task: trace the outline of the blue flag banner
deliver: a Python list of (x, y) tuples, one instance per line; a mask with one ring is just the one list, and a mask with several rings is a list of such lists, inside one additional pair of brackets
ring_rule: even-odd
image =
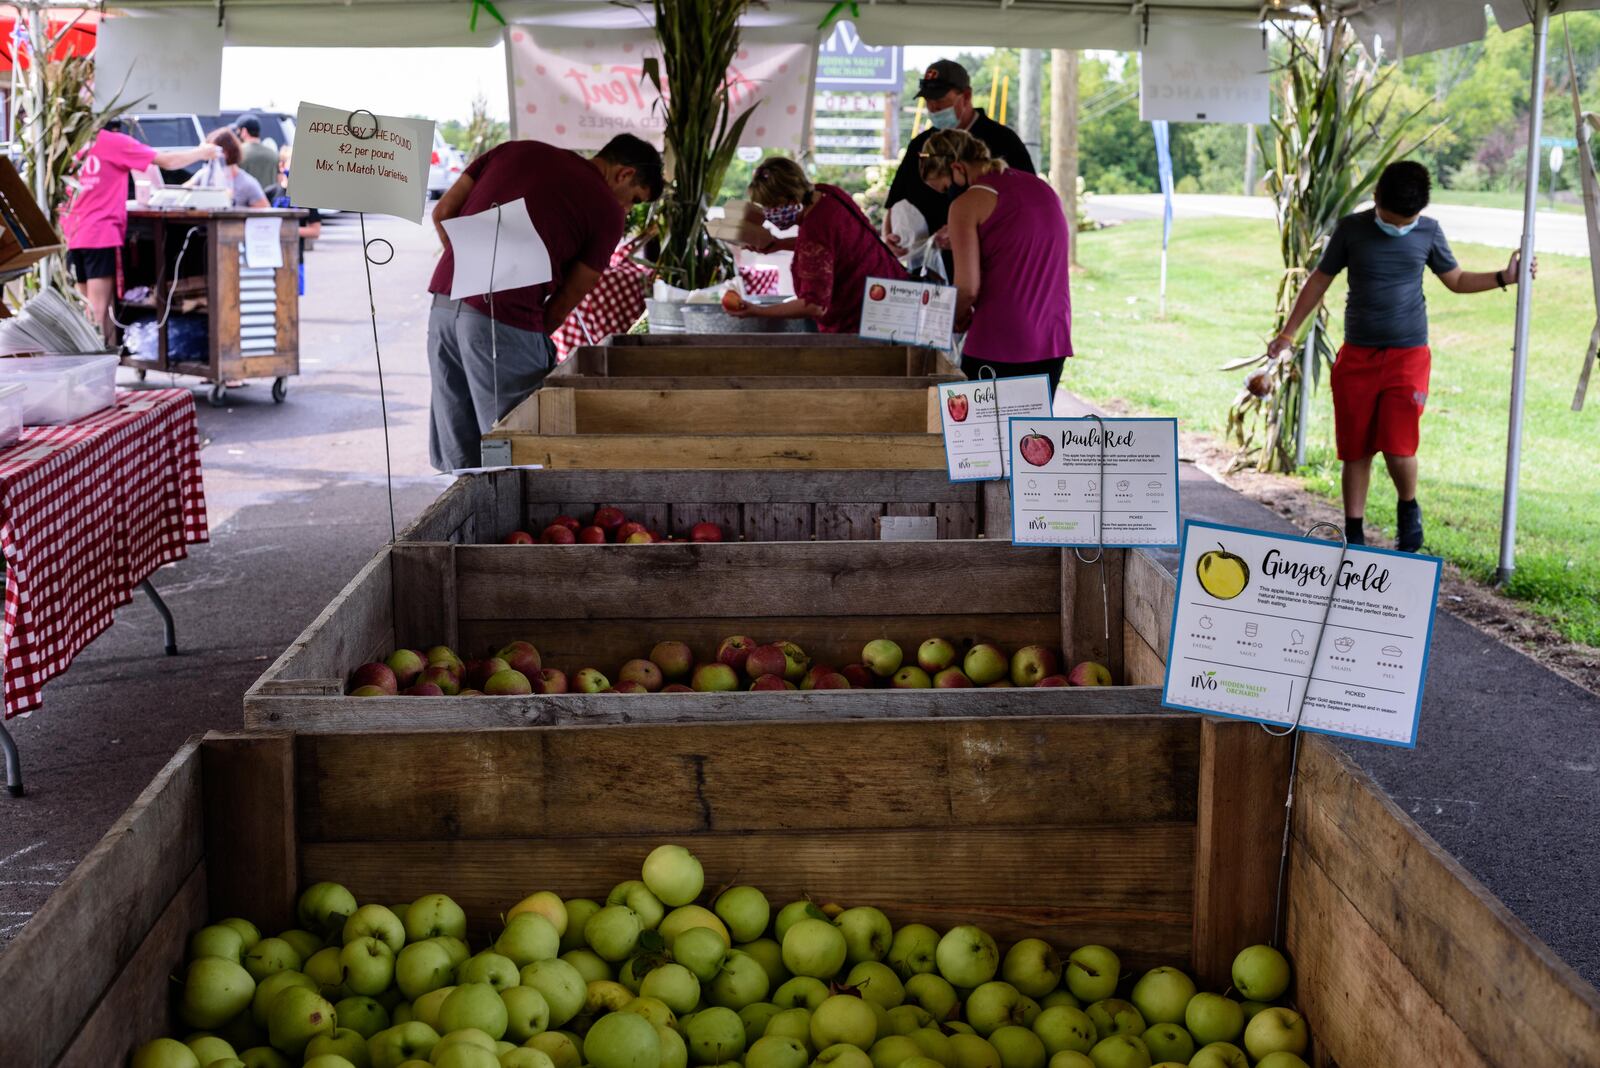
[(1167, 120), (1152, 120), (1152, 127), (1156, 146), (1159, 180), (1164, 199), (1163, 220), (1163, 235), (1162, 248), (1166, 249), (1169, 241), (1173, 217), (1172, 197), (1173, 193), (1173, 176), (1169, 137), (1169, 125)]

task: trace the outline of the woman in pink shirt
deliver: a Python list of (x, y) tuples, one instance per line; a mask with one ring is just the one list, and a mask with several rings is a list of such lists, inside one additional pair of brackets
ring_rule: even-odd
[(68, 249), (68, 263), (78, 289), (89, 301), (92, 317), (110, 345), (115, 336), (110, 314), (118, 260), (127, 229), (128, 174), (147, 169), (151, 164), (170, 169), (184, 168), (192, 163), (221, 156), (221, 149), (209, 143), (189, 149), (160, 152), (117, 130), (114, 123), (99, 132), (89, 147), (80, 154), (74, 178), (78, 187), (60, 218)]
[(869, 276), (903, 280), (908, 276), (865, 215), (845, 190), (828, 184), (812, 185), (801, 166), (788, 158), (773, 157), (758, 165), (749, 188), (750, 199), (765, 210), (767, 221), (780, 230), (799, 225), (795, 238), (772, 241), (763, 251), (792, 247), (794, 254), (792, 269), (796, 298), (776, 305), (749, 305), (733, 314), (743, 316), (814, 319), (820, 333), (858, 333), (861, 309)]
[(918, 166), (924, 183), (950, 197), (949, 234), (954, 255), (958, 329), (966, 331), (962, 352), (962, 370), (974, 380), (986, 366), (999, 378), (1043, 374), (1049, 377), (1052, 398), (1059, 383), (1066, 358), (1072, 356), (1069, 235), (1060, 199), (1048, 182), (990, 158), (988, 145), (962, 130), (935, 132), (924, 145)]

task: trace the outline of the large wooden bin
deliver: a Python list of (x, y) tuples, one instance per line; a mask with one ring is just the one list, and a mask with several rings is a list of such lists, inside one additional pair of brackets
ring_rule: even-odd
[(851, 345), (817, 345), (778, 339), (761, 342), (743, 334), (737, 344), (652, 346), (621, 344), (615, 338), (603, 345), (580, 347), (548, 375), (542, 388), (607, 389), (775, 389), (792, 388), (916, 390), (966, 378), (944, 352), (929, 348), (861, 342)]
[[(1071, 552), (1016, 547), (1006, 541), (964, 541), (532, 546), (399, 543), (376, 556), (245, 695), (246, 727), (306, 731), (387, 730), (423, 725), (458, 728), (579, 722), (1017, 714), (1066, 707), (1085, 710), (1151, 712), (1157, 710), (1173, 595), (1173, 578), (1143, 552), (1107, 550), (1104, 566), (1081, 564)], [(865, 642), (886, 636), (911, 649), (928, 637), (995, 641), (1008, 652), (1033, 643), (1056, 647), (1070, 661), (1099, 660), (1126, 686), (1082, 689), (750, 692), (638, 695), (606, 694), (511, 697), (345, 697), (346, 679), (355, 666), (401, 647), (450, 646), (471, 657), (519, 638), (538, 646), (547, 665), (569, 672), (591, 665), (609, 673), (662, 640), (686, 640), (700, 658), (709, 658), (724, 637), (745, 632), (760, 641), (795, 640), (820, 664), (858, 663)]]
[[(1271, 937), (1289, 739), (1271, 738), (1253, 724), (1158, 714), (595, 728), (373, 734), (208, 736), (183, 748), (0, 957), (0, 1046), (7, 1068), (114, 1068), (141, 1042), (175, 1030), (170, 1008), (189, 933), (211, 919), (241, 914), (274, 931), (291, 926), (296, 891), (315, 880), (343, 881), (361, 901), (407, 901), (427, 892), (449, 892), (468, 912), (473, 942), (480, 946), (507, 905), (536, 888), (592, 897), (636, 873), (651, 846), (669, 840), (696, 850), (712, 884), (736, 880), (760, 885), (778, 901), (800, 898), (881, 906), (894, 922), (979, 923), (1003, 942), (1038, 934), (1065, 948), (1093, 941), (1118, 948), (1131, 976), (1156, 962), (1183, 965), (1220, 990), (1236, 948)], [(1325, 739), (1311, 737), (1301, 747), (1286, 898), (1286, 947), (1297, 968), (1291, 999), (1308, 1015), (1318, 1068), (1593, 1066), (1600, 1050), (1600, 997), (1453, 861)]]

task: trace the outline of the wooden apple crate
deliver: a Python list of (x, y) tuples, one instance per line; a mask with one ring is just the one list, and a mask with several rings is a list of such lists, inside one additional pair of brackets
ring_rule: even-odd
[(936, 389), (843, 389), (798, 388), (540, 389), (507, 414), (483, 439), (485, 466), (538, 464), (544, 467), (619, 470), (742, 469), (779, 470), (852, 469), (947, 470)]
[[(0, 957), (4, 1064), (21, 1068), (110, 1068), (146, 1039), (175, 1032), (169, 1009), (189, 933), (211, 920), (239, 914), (274, 932), (291, 926), (297, 890), (319, 879), (343, 882), (363, 901), (407, 901), (428, 892), (449, 892), (468, 912), (473, 943), (481, 946), (506, 906), (536, 888), (592, 897), (636, 873), (649, 848), (668, 840), (690, 846), (705, 863), (708, 887), (732, 880), (760, 885), (778, 903), (799, 898), (882, 907), (894, 922), (979, 923), (1003, 943), (1037, 935), (1064, 949), (1091, 942), (1117, 947), (1131, 976), (1156, 963), (1179, 964), (1221, 990), (1236, 949), (1271, 937), (1289, 743), (1248, 724), (1177, 714), (1110, 716), (1062, 713), (1015, 718), (651, 725), (399, 733), (210, 735), (185, 745)], [(1303, 740), (1290, 846), (1284, 945), (1297, 967), (1292, 999), (1309, 1018), (1318, 1068), (1439, 1065), (1463, 1068), (1594, 1065), (1600, 1032), (1600, 998), (1324, 738)]]
[[(399, 543), (374, 558), (245, 695), (246, 728), (316, 732), (622, 722), (961, 715), (1007, 716), (1065, 708), (1108, 713), (1156, 713), (1174, 589), (1172, 577), (1143, 552), (1107, 551), (1103, 598), (1100, 565), (1083, 565), (1072, 554), (984, 540), (938, 541), (538, 546)], [(685, 640), (703, 659), (728, 635), (744, 633), (763, 641), (793, 639), (818, 662), (839, 666), (858, 661), (863, 644), (877, 637), (893, 638), (909, 651), (933, 635), (959, 642), (992, 640), (1009, 652), (1036, 642), (1062, 650), (1069, 661), (1098, 660), (1127, 686), (1086, 688), (747, 692), (637, 695), (616, 694), (446, 698), (345, 696), (345, 680), (354, 668), (398, 648), (446, 644), (469, 658), (518, 638), (534, 643), (547, 664), (568, 672), (592, 665), (610, 674), (663, 639)]]
[(749, 335), (733, 335), (738, 343), (656, 346), (621, 344), (616, 337), (602, 345), (580, 347), (547, 376), (543, 388), (672, 390), (677, 389), (924, 389), (946, 382), (965, 380), (963, 372), (940, 350), (912, 346), (875, 344), (852, 337), (853, 345), (820, 345), (776, 339), (767, 343), (752, 342)]
[(895, 537), (895, 530), (881, 521), (895, 517), (925, 517), (932, 520), (932, 533), (942, 540), (1001, 535), (1009, 540), (1010, 514), (1002, 483), (951, 483), (944, 471), (857, 470), (845, 471), (668, 471), (662, 472), (547, 470), (516, 468), (461, 476), (400, 535), (400, 541), (472, 543), (497, 543), (513, 530), (525, 530), (536, 536), (559, 515), (569, 515), (586, 522), (598, 505), (617, 505), (629, 516), (663, 533), (684, 536), (699, 522), (715, 522), (729, 540), (763, 541), (866, 540)]

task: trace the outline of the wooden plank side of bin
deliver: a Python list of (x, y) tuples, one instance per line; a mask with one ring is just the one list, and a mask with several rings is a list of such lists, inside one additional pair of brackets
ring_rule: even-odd
[(513, 465), (540, 465), (548, 469), (637, 470), (755, 469), (788, 471), (861, 468), (903, 470), (947, 470), (943, 440), (938, 434), (840, 433), (808, 434), (571, 434), (539, 433), (532, 406), (523, 404), (485, 437), (510, 440)]
[(869, 432), (899, 434), (939, 432), (938, 422), (929, 425), (929, 390), (752, 389), (735, 391), (714, 389), (620, 389), (589, 391), (549, 389), (537, 393), (541, 433), (612, 434), (796, 434)]
[[(1443, 1064), (1473, 1066), (1593, 1065), (1600, 1050), (1600, 996), (1376, 787), (1347, 756), (1323, 738), (1303, 741), (1295, 810), (1287, 945), (1297, 964), (1296, 1000), (1306, 1010), (1321, 1050), (1339, 1064)], [(1404, 1028), (1374, 1028), (1377, 1018), (1406, 1020)]]
[(295, 904), (301, 883), (297, 848), (294, 751), (290, 738), (282, 734), (263, 734), (240, 739), (225, 747), (206, 746), (202, 749), (206, 822), (205, 845), (210, 871), (209, 898), (212, 916), (243, 916), (271, 931), (296, 927)]
[[(61, 1061), (104, 998), (114, 997), (129, 1026), (144, 1026), (147, 1033), (166, 1027), (171, 985), (167, 981), (149, 982), (151, 972), (180, 965), (188, 932), (204, 912), (204, 902), (194, 899), (192, 881), (202, 862), (203, 810), (199, 748), (192, 742), (175, 755), (0, 955), (0, 989), (6, 990), (6, 1010), (0, 1013), (0, 1046), (6, 1065), (54, 1065)], [(106, 1065), (122, 1063), (120, 1056), (95, 1062), (87, 1056), (104, 1050), (86, 1045), (69, 1063)]]
[(904, 346), (864, 345), (824, 349), (797, 345), (746, 346), (709, 346), (647, 349), (623, 346), (584, 346), (549, 374), (544, 388), (607, 389), (915, 389), (963, 379), (962, 371), (936, 350)]
[(254, 695), (289, 694), (342, 694), (345, 679), (353, 667), (391, 652), (396, 646), (394, 628), (394, 588), (390, 549), (384, 549), (372, 558), (246, 693), (246, 706)]

